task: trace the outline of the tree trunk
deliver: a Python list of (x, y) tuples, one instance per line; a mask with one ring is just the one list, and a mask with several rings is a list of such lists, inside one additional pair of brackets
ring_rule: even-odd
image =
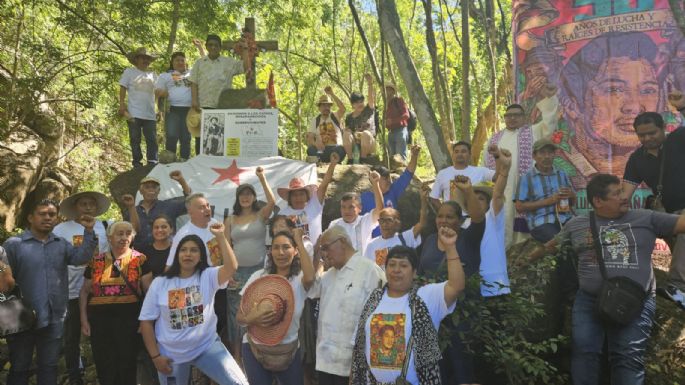
[(490, 84), (490, 90), (493, 103), (493, 107), (491, 110), (492, 115), (491, 118), (494, 125), (493, 127), (494, 131), (498, 131), (499, 120), (497, 119), (498, 105), (498, 94), (495, 52), (496, 30), (496, 25), (494, 15), (494, 4), (493, 0), (485, 0), (485, 21), (484, 25), (486, 30), (485, 32), (486, 50), (489, 64)]
[(454, 127), (450, 117), (451, 104), (447, 95), (446, 84), (440, 68), (432, 19), (432, 0), (422, 0), (425, 16), (425, 33), (427, 46), (431, 59), (431, 64), (434, 87), (438, 111), (440, 115), (440, 122), (445, 142), (454, 139)]
[(175, 41), (176, 41), (178, 27), (180, 8), (180, 0), (173, 0), (173, 5), (171, 25), (168, 46), (166, 52), (167, 57), (171, 57), (174, 50)]
[(462, 105), (461, 140), (470, 140), (470, 126), (471, 120), (470, 116), (471, 108), (471, 100), (469, 80), (470, 70), (469, 64), (470, 52), (469, 12), (469, 0), (461, 0), (462, 8), (462, 81)]
[(395, 59), (400, 74), (407, 89), (411, 101), (414, 107), (423, 132), (434, 167), (438, 170), (449, 166), (451, 162), (447, 146), (442, 137), (442, 132), (434, 111), (427, 96), (405, 43), (395, 2), (394, 0), (380, 0), (379, 5), (379, 21), (380, 27)]
[[(489, 137), (495, 130), (497, 120), (497, 109), (498, 101), (493, 97), (486, 107), (485, 110), (478, 114), (478, 118), (472, 141), (472, 164), (477, 164), (486, 142)], [(511, 64), (509, 62), (503, 69), (498, 85), (497, 95), (504, 96), (508, 88), (508, 84), (511, 78), (510, 73)]]

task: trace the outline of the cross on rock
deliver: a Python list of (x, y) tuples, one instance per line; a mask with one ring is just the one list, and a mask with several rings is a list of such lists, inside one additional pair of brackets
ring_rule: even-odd
[(245, 26), (243, 30), (243, 35), (239, 41), (227, 41), (223, 43), (222, 48), (226, 50), (233, 51), (242, 57), (245, 66), (248, 72), (246, 78), (246, 84), (248, 89), (256, 89), (256, 82), (255, 71), (256, 57), (259, 52), (278, 51), (278, 41), (255, 41), (255, 19), (251, 17), (245, 19)]

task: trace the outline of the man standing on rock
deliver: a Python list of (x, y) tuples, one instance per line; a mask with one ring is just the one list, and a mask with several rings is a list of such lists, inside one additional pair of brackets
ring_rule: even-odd
[(11, 365), (8, 377), (8, 385), (28, 385), (33, 355), (36, 349), (37, 363), (37, 384), (57, 384), (57, 367), (63, 332), (63, 324), (67, 310), (68, 294), (68, 265), (82, 265), (91, 259), (97, 246), (97, 238), (94, 231), (95, 218), (88, 215), (81, 215), (76, 222), (84, 227), (82, 244), (76, 247), (63, 238), (57, 236), (52, 232), (58, 218), (58, 204), (50, 200), (44, 200), (37, 203), (28, 214), (29, 229), (18, 235), (8, 239), (3, 246), (6, 251), (6, 256), (2, 256), (0, 264), (0, 288), (8, 289), (14, 286), (14, 281), (21, 289), (22, 296), (36, 313), (36, 321), (33, 329), (7, 336)]
[[(171, 221), (171, 225), (175, 227), (177, 218), (186, 213), (186, 208), (184, 200), (176, 198), (172, 198), (167, 200), (159, 200), (160, 186), (159, 180), (153, 177), (144, 177), (140, 182), (139, 191), (143, 198), (140, 203), (136, 206), (134, 197), (128, 193), (122, 196), (122, 203), (127, 209), (122, 216), (125, 221), (130, 221), (136, 232), (136, 236), (133, 243), (133, 248), (138, 250), (144, 245), (149, 245), (153, 242), (151, 225), (154, 219), (161, 214), (168, 216)], [(170, 178), (176, 181), (181, 185), (184, 196), (188, 196), (192, 190), (179, 170), (175, 170), (169, 174)]]

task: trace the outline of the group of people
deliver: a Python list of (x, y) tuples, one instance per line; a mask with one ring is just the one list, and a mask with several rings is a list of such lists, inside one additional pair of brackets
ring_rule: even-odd
[[(469, 332), (469, 320), (455, 322), (450, 316), (460, 294), (480, 299), (510, 294), (505, 247), (520, 240), (521, 229), (546, 246), (530, 257), (537, 258), (567, 242), (578, 253), (578, 289), (573, 306), (573, 336), (572, 378), (576, 384), (597, 383), (604, 337), (608, 339), (611, 376), (618, 383), (644, 383), (644, 354), (654, 315), (656, 287), (650, 257), (657, 237), (668, 238), (685, 232), (685, 217), (676, 215), (685, 208), (685, 187), (679, 160), (684, 156), (683, 127), (667, 135), (660, 114), (646, 111), (635, 118), (634, 129), (642, 145), (630, 156), (623, 178), (598, 173), (587, 183), (587, 199), (594, 209), (590, 216), (574, 214), (576, 194), (567, 173), (553, 166), (558, 147), (549, 135), (555, 117), (544, 115), (541, 124), (527, 125), (523, 106), (509, 105), (504, 116), (506, 127), (489, 140), (483, 166), (472, 166), (471, 144), (463, 141), (451, 144), (452, 166), (438, 172), (434, 185), (421, 191), (419, 221), (403, 225), (397, 203), (413, 177), (421, 149), (415, 145), (407, 148), (408, 109), (393, 85), (387, 86), (391, 155), (411, 156), (404, 172), (393, 182), (389, 170), (379, 166), (367, 175), (372, 189), (363, 193), (347, 192), (340, 198), (340, 217), (323, 229), (322, 216), (326, 197), (335, 169), (345, 157), (354, 161), (370, 156), (375, 148), (375, 94), (372, 78), (367, 75), (368, 95), (351, 94), (353, 112), (344, 118), (345, 106), (328, 86), (319, 101), (319, 110), (308, 135), (309, 155), (329, 164), (320, 184), (307, 184), (297, 177), (275, 191), (286, 203), (276, 212), (276, 198), (261, 167), (254, 169), (261, 185), (239, 184), (230, 216), (222, 223), (213, 219), (210, 203), (201, 192), (195, 192), (178, 170), (168, 175), (182, 187), (183, 197), (159, 201), (160, 180), (146, 176), (139, 183), (140, 202), (130, 195), (118, 197), (125, 208), (122, 221), (111, 223), (94, 219), (109, 209), (108, 197), (93, 191), (77, 193), (60, 202), (42, 200), (27, 212), (28, 229), (7, 241), (0, 251), (0, 291), (10, 293), (16, 286), (37, 314), (33, 329), (7, 336), (10, 353), (9, 384), (28, 384), (34, 349), (36, 353), (38, 384), (56, 384), (58, 355), (63, 351), (70, 383), (81, 384), (80, 334), (89, 335), (99, 384), (135, 385), (137, 372), (144, 371), (161, 384), (187, 384), (192, 366), (219, 384), (311, 384), (351, 384), (400, 383), (423, 384), (478, 384), (474, 356), (460, 336)], [(181, 158), (190, 155), (190, 137), (185, 135), (185, 117), (190, 109), (215, 108), (219, 94), (233, 75), (244, 70), (242, 62), (220, 56), (221, 40), (211, 34), (206, 41), (207, 54), (187, 74), (183, 54), (172, 57), (172, 73), (158, 78), (147, 69), (154, 57), (140, 48), (130, 57), (135, 68), (127, 69), (121, 80), (121, 114), (127, 117), (134, 151), (134, 166), (141, 165), (140, 131), (147, 137), (148, 163), (156, 162), (156, 141), (148, 136), (155, 123), (155, 95), (168, 97), (172, 107), (166, 120), (168, 149), (181, 140)], [(619, 325), (604, 322), (594, 311), (604, 280), (618, 276), (630, 278), (646, 293), (639, 312)], [(673, 258), (669, 280), (658, 292), (685, 308), (685, 243), (680, 235), (672, 242)], [(630, 210), (627, 202), (642, 181), (655, 191), (653, 210)], [(465, 293), (465, 280), (478, 273), (482, 278), (479, 293)], [(685, 97), (676, 91), (669, 100), (680, 111), (685, 111)], [(436, 233), (424, 235), (431, 207), (435, 212)], [(439, 329), (446, 328), (450, 341), (442, 352), (438, 346)], [(437, 283), (418, 286), (417, 274)], [(551, 91), (540, 103), (559, 103)], [(333, 99), (339, 108), (332, 114)]]

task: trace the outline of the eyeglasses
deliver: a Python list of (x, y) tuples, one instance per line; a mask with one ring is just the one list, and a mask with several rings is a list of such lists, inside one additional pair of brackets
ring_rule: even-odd
[(392, 223), (396, 221), (396, 218), (392, 218), (384, 217), (383, 218), (379, 218), (378, 222), (381, 223)]
[(322, 252), (327, 252), (332, 245), (338, 241), (342, 239), (343, 238), (336, 238), (336, 239), (328, 243), (322, 244), (320, 245), (319, 250)]

